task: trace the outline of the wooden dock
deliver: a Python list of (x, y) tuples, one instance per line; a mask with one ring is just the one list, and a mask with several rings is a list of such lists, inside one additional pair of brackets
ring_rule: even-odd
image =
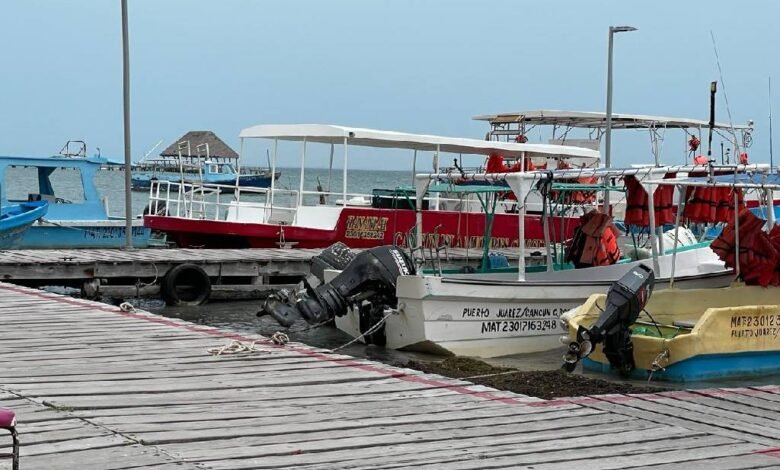
[[(266, 338), (249, 336), (149, 314), (0, 283), (0, 404), (18, 412), (23, 469), (267, 469), (271, 468), (338, 469), (487, 469), (581, 470), (602, 469), (690, 470), (780, 468), (780, 387), (733, 388), (637, 395), (612, 395), (546, 401), (315, 349), (299, 344), (275, 345)], [(256, 351), (215, 356), (206, 351), (233, 340), (255, 345)]]
[[(164, 249), (149, 249), (8, 250), (0, 252), (0, 280), (33, 287), (51, 285), (81, 288), (84, 297), (96, 299), (102, 297), (152, 297), (160, 295), (160, 282), (173, 267), (183, 264), (196, 265), (212, 280), (211, 287), (215, 298), (262, 298), (271, 290), (292, 286), (309, 274), (311, 259), (323, 250), (316, 249)], [(482, 254), (480, 249), (457, 249), (449, 251), (441, 262), (442, 268), (460, 267), (467, 264), (476, 265)], [(512, 259), (517, 254), (501, 253)]]

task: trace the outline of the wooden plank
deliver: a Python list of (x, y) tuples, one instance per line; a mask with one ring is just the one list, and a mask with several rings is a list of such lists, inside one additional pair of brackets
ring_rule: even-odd
[[(332, 465), (341, 468), (357, 465), (373, 466), (396, 462), (409, 455), (431, 459), (443, 456), (451, 457), (456, 454), (479, 455), (503, 449), (513, 449), (531, 442), (539, 442), (572, 438), (597, 434), (604, 432), (619, 432), (650, 428), (652, 424), (613, 415), (609, 415), (595, 424), (590, 417), (575, 417), (562, 420), (552, 420), (533, 422), (523, 426), (523, 431), (499, 435), (473, 436), (467, 439), (451, 439), (443, 432), (441, 440), (434, 440), (400, 443), (391, 440), (383, 445), (375, 445), (357, 449), (351, 448), (309, 453), (305, 452), (286, 455), (278, 455), (261, 460), (252, 457), (252, 447), (261, 443), (249, 444), (233, 451), (250, 459), (255, 468), (303, 468), (309, 466), (319, 467)], [(208, 458), (208, 454), (191, 450), (187, 451), (181, 446), (183, 454), (190, 459)], [(167, 447), (179, 448), (175, 445)]]
[[(546, 402), (456, 380), (374, 363), (294, 343), (283, 348), (262, 344), (260, 353), (213, 358), (205, 349), (226, 344), (232, 333), (140, 312), (125, 314), (111, 307), (0, 285), (0, 318), (7, 327), (0, 332), (0, 383), (14, 394), (0, 394), (20, 410), (20, 427), (30, 468), (68, 462), (83, 468), (170, 468), (181, 463), (198, 468), (515, 468), (560, 469), (623, 468), (691, 462), (718, 462), (738, 468), (746, 461), (761, 469), (774, 457), (766, 452), (780, 437), (778, 389), (705, 391), (687, 394), (622, 395), (570, 401)], [(204, 262), (242, 254), (241, 249), (225, 253), (196, 253)], [(153, 264), (145, 253), (124, 254), (131, 262)], [(263, 254), (277, 261), (286, 254), (277, 250)], [(195, 254), (191, 250), (175, 254), (179, 260)], [(243, 341), (264, 338), (252, 335), (238, 335)], [(735, 455), (745, 456), (743, 460), (727, 460)]]
[(619, 413), (663, 424), (682, 426), (703, 432), (770, 446), (776, 443), (776, 439), (758, 434), (747, 433), (740, 427), (731, 424), (728, 420), (688, 411), (657, 400), (649, 400), (641, 399), (642, 395), (632, 395), (628, 398), (640, 398), (636, 399), (625, 400), (626, 396), (616, 395), (588, 397), (593, 400), (582, 406)]

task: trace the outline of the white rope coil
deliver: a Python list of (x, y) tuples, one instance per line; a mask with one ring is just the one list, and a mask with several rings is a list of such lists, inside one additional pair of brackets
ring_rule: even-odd
[(256, 347), (256, 340), (249, 344), (247, 344), (236, 340), (232, 340), (224, 346), (211, 348), (207, 349), (207, 352), (213, 355), (220, 356), (218, 355), (244, 353), (263, 352), (262, 348)]
[(269, 338), (273, 341), (272, 342), (278, 345), (284, 345), (288, 343), (289, 341), (289, 337), (284, 333), (277, 331)]

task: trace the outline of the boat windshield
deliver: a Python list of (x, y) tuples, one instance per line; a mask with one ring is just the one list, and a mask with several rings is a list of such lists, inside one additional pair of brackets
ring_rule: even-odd
[(81, 171), (79, 168), (25, 167), (14, 166), (7, 169), (5, 173), (4, 183), (5, 191), (5, 199), (11, 201), (24, 201), (40, 199), (48, 200), (52, 202), (66, 202), (81, 203), (85, 201), (85, 196)]

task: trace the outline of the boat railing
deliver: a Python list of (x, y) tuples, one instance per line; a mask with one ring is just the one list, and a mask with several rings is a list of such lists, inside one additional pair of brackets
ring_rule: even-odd
[[(151, 182), (149, 196), (149, 205), (146, 213), (154, 215), (166, 215), (185, 218), (216, 220), (244, 220), (261, 221), (267, 223), (295, 223), (296, 213), (299, 206), (325, 205), (355, 207), (380, 207), (398, 209), (414, 209), (415, 197), (392, 196), (395, 200), (388, 205), (376, 205), (376, 195), (356, 192), (352, 193), (339, 191), (302, 191), (280, 188), (273, 189), (208, 183), (208, 184), (181, 183), (177, 181), (156, 180)], [(424, 209), (458, 212), (482, 212), (481, 202), (473, 195), (454, 197), (447, 195), (429, 195), (424, 198)], [(517, 201), (510, 199), (497, 201), (497, 213), (517, 213)]]
[[(234, 185), (181, 183), (176, 181), (158, 180), (151, 182), (150, 188), (148, 213), (154, 215), (166, 215), (185, 218), (215, 220), (242, 219), (241, 211), (250, 216), (260, 215), (263, 222), (284, 221), (291, 221), (297, 208), (298, 191), (277, 188), (272, 192), (269, 188), (238, 187)], [(269, 197), (272, 193), (274, 197)]]

